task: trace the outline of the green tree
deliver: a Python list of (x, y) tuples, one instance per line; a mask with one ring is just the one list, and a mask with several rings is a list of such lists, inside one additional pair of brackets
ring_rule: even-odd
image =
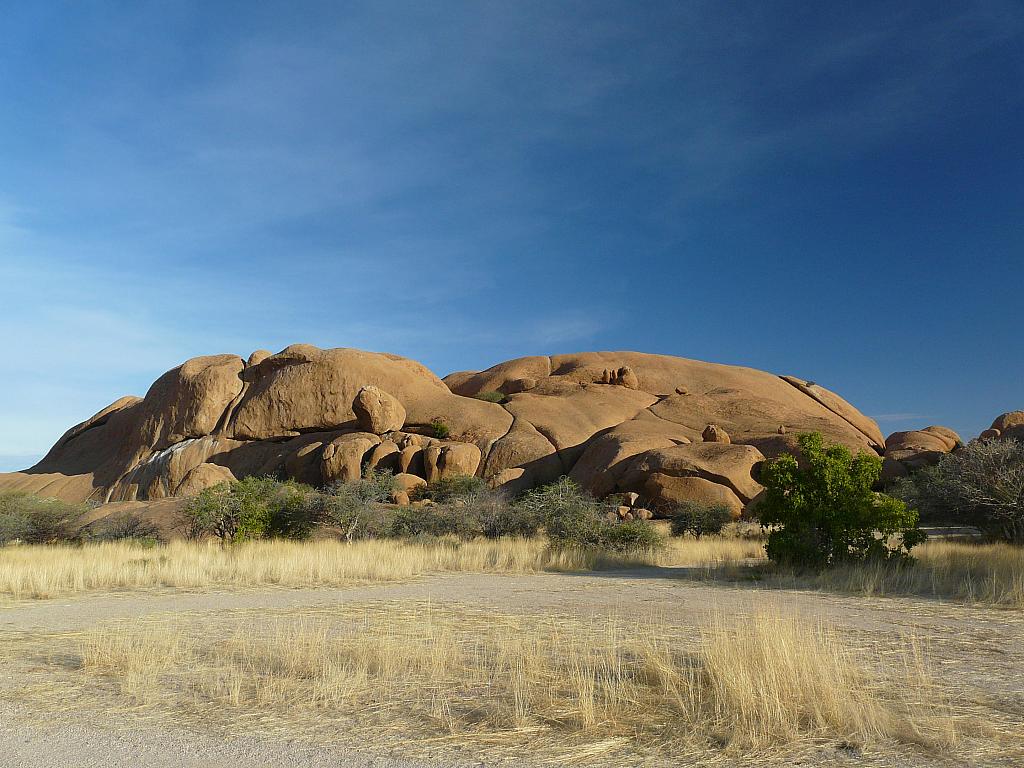
[(765, 463), (760, 479), (766, 490), (757, 510), (762, 524), (770, 531), (766, 548), (769, 558), (776, 562), (802, 567), (825, 567), (844, 562), (874, 558), (904, 558), (925, 536), (918, 526), (918, 514), (900, 500), (871, 491), (881, 474), (881, 458), (863, 452), (854, 456), (843, 446), (825, 446), (821, 433), (809, 433), (798, 437), (805, 464), (802, 468), (796, 457), (786, 454)]
[(722, 504), (712, 504), (690, 501), (686, 501), (677, 505), (671, 517), (671, 533), (676, 536), (682, 536), (688, 533), (698, 539), (705, 534), (719, 534), (723, 529), (733, 518), (730, 508)]
[(271, 477), (248, 477), (236, 482), (221, 484), (204, 490), (188, 502), (184, 512), (188, 534), (192, 539), (214, 534), (223, 544), (261, 538), (269, 534), (296, 537), (307, 535), (313, 521), (312, 488), (292, 481), (281, 482)]

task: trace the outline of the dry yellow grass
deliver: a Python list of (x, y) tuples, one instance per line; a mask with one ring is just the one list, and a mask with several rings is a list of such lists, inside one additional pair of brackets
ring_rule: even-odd
[(382, 734), (397, 731), (422, 739), (436, 737), (492, 751), (515, 750), (528, 741), (533, 752), (585, 754), (591, 762), (616, 750), (672, 757), (695, 749), (741, 753), (804, 742), (841, 740), (854, 744), (894, 742), (932, 747), (956, 744), (959, 721), (943, 691), (931, 679), (914, 644), (886, 649), (886, 669), (877, 668), (877, 649), (855, 649), (822, 624), (770, 609), (747, 618), (714, 616), (696, 632), (656, 621), (527, 617), (421, 606), (372, 606), (310, 616), (187, 627), (170, 621), (144, 628), (121, 626), (87, 635), (78, 646), (83, 671), (114, 683), (116, 693), (135, 703), (237, 723), (249, 720), (283, 723), (294, 734), (306, 724), (336, 721), (371, 747)]
[[(69, 546), (17, 546), (0, 548), (0, 595), (16, 598), (46, 598), (94, 591), (157, 588), (257, 587), (262, 586), (307, 587), (401, 580), (436, 572), (480, 572), (519, 573), (581, 571), (640, 566), (697, 567), (707, 579), (744, 577), (748, 566), (766, 564), (762, 542), (750, 539), (706, 537), (671, 540), (663, 550), (626, 556), (574, 551), (552, 551), (542, 539), (417, 543), (390, 540), (347, 543), (328, 540), (301, 542), (279, 540), (256, 542), (224, 549), (212, 543), (178, 542), (151, 548), (122, 543)], [(920, 595), (1024, 609), (1024, 549), (1003, 544), (980, 544), (933, 541), (914, 549), (916, 562), (910, 564), (866, 563), (832, 569), (819, 574), (793, 574), (760, 568), (754, 575), (775, 586), (824, 589), (876, 596)]]
[(1012, 608), (1024, 608), (1024, 548), (998, 543), (983, 544), (942, 541), (929, 541), (913, 550), (915, 563), (864, 563), (832, 569), (812, 576), (781, 577), (777, 580), (784, 585), (811, 585), (821, 588), (874, 596), (917, 595), (981, 603)]
[(45, 598), (91, 591), (164, 587), (191, 589), (215, 586), (246, 587), (270, 585), (293, 587), (342, 585), (357, 582), (401, 580), (428, 573), (454, 571), (520, 573), (547, 571), (576, 571), (652, 564), (706, 566), (726, 564), (758, 556), (759, 543), (732, 539), (674, 540), (664, 551), (627, 556), (550, 550), (543, 540), (504, 539), (420, 544), (392, 540), (346, 543), (328, 540), (301, 542), (281, 540), (254, 542), (222, 550), (218, 545), (177, 542), (149, 549), (121, 542), (80, 546), (19, 546), (0, 548), (0, 594), (16, 598)]

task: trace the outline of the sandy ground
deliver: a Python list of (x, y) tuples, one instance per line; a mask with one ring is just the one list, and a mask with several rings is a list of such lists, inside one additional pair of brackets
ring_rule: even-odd
[[(704, 583), (683, 578), (670, 569), (651, 569), (575, 575), (550, 574), (523, 576), (465, 574), (432, 576), (414, 582), (349, 588), (188, 593), (165, 592), (104, 594), (57, 600), (0, 604), (0, 643), (50, 634), (83, 631), (104, 622), (174, 615), (221, 615), (226, 611), (287, 610), (379, 601), (426, 601), (500, 611), (584, 616), (612, 614), (622, 617), (650, 615), (684, 627), (701, 625), (713, 611), (743, 616), (767, 604), (793, 609), (841, 628), (855, 642), (899, 642), (909, 635), (924, 639), (930, 657), (951, 689), (971, 700), (983, 700), (1003, 712), (1024, 713), (1024, 613), (912, 598), (871, 598)], [(425, 763), (263, 736), (224, 737), (188, 731), (172, 723), (134, 720), (130, 711), (115, 713), (41, 710), (19, 692), (32, 681), (28, 670), (11, 658), (0, 659), (0, 766), (67, 766), (71, 768), (98, 766), (364, 766), (405, 768), (483, 765), (477, 762), (441, 759)], [(814, 756), (805, 765), (980, 765), (947, 755), (848, 755), (834, 750)], [(993, 759), (991, 765), (1015, 765), (1015, 758)], [(526, 755), (523, 765), (534, 765)]]

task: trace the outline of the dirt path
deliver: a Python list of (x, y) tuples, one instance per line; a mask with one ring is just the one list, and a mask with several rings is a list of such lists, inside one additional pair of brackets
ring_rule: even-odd
[[(93, 595), (61, 600), (9, 603), (0, 607), (0, 640), (46, 633), (81, 631), (104, 622), (180, 614), (201, 615), (237, 611), (278, 611), (380, 601), (426, 601), (499, 611), (584, 616), (614, 614), (622, 617), (650, 615), (683, 627), (701, 625), (713, 611), (742, 616), (768, 605), (795, 611), (836, 626), (849, 637), (880, 644), (903, 642), (908, 634), (922, 639), (945, 681), (964, 696), (994, 700), (1000, 708), (1024, 709), (1024, 667), (1015, 662), (1024, 650), (1024, 613), (913, 598), (872, 598), (705, 583), (678, 577), (678, 572), (654, 568), (594, 574), (491, 575), (487, 574), (438, 575), (411, 582), (336, 589), (265, 589), (250, 591), (187, 593), (158, 592)], [(366, 757), (272, 739), (248, 737), (230, 740), (175, 731), (162, 726), (126, 723), (100, 714), (85, 721), (75, 716), (47, 717), (6, 700), (0, 704), (0, 766), (258, 766), (262, 765), (413, 767), (420, 763)], [(0, 695), (24, 682), (10, 664), (0, 683)], [(959, 764), (937, 755), (934, 763), (914, 761), (914, 765)], [(431, 767), (461, 764), (433, 761)], [(840, 756), (825, 762), (844, 764)]]

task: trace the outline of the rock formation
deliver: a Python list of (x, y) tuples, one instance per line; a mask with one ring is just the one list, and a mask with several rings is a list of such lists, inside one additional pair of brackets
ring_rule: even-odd
[(979, 435), (979, 439), (991, 439), (995, 438), (1008, 439), (1015, 439), (1024, 442), (1024, 411), (1018, 410), (1002, 414), (995, 419), (989, 429), (985, 430)]
[[(186, 493), (232, 478), (276, 473), (316, 485), (354, 479), (371, 466), (430, 481), (459, 474), (477, 474), (494, 485), (519, 490), (569, 475), (599, 496), (619, 491), (637, 493), (635, 509), (656, 510), (684, 498), (723, 502), (737, 513), (756, 498), (758, 462), (794, 448), (799, 434), (813, 430), (854, 450), (883, 451), (885, 442), (876, 424), (840, 397), (810, 381), (746, 368), (636, 352), (605, 352), (519, 358), (482, 371), (454, 373), (442, 380), (418, 362), (394, 355), (295, 344), (276, 354), (258, 350), (246, 360), (230, 354), (193, 359), (159, 377), (144, 398), (125, 397), (66, 433), (39, 464), (25, 472), (0, 475), (0, 488), (17, 488), (73, 500), (126, 501), (158, 499)], [(926, 439), (946, 447), (948, 437), (931, 427)], [(505, 396), (499, 405), (473, 396), (497, 391)], [(918, 449), (904, 440), (896, 450)], [(404, 492), (417, 483), (404, 477)]]
[(886, 483), (907, 475), (926, 466), (935, 464), (943, 454), (956, 450), (962, 443), (959, 434), (943, 426), (929, 426), (919, 430), (895, 432), (886, 439), (882, 479)]

